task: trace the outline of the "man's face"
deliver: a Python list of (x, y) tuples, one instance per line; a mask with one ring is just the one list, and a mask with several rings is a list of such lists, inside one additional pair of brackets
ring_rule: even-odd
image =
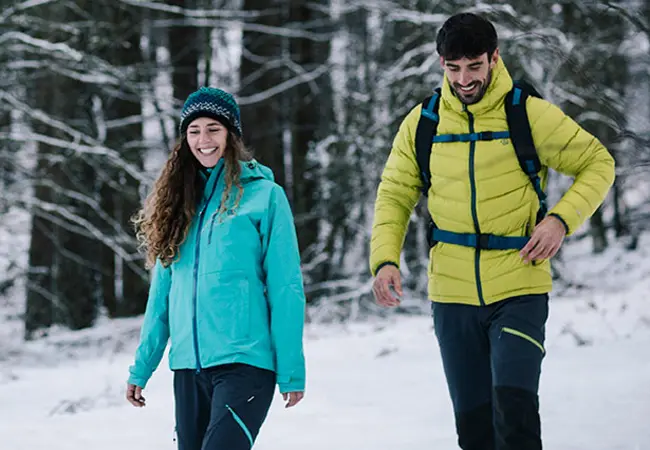
[(492, 70), (498, 60), (498, 49), (492, 54), (492, 58), (488, 58), (488, 54), (484, 53), (479, 57), (471, 59), (465, 58), (454, 60), (446, 60), (441, 57), (441, 63), (452, 88), (456, 95), (464, 104), (469, 105), (474, 104), (480, 101), (486, 92), (491, 80)]

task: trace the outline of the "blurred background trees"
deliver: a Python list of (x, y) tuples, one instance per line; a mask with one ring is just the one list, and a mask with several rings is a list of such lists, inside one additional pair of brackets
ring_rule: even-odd
[[(285, 188), (295, 215), (312, 320), (343, 319), (373, 310), (367, 257), (375, 191), (393, 138), (404, 115), (441, 82), (442, 73), (435, 48), (435, 33), (450, 14), (465, 10), (486, 14), (498, 27), (503, 59), (515, 78), (525, 78), (608, 146), (618, 162), (618, 180), (605, 204), (572, 240), (591, 239), (593, 252), (601, 252), (618, 239), (634, 250), (650, 212), (648, 189), (650, 153), (650, 0), (627, 0), (613, 4), (597, 2), (498, 2), (492, 5), (466, 1), (438, 2), (407, 0), (346, 2), (342, 0), (87, 0), (1, 1), (0, 17), (0, 294), (25, 297), (25, 335), (33, 339), (55, 324), (75, 329), (91, 326), (99, 317), (126, 317), (144, 312), (148, 281), (129, 220), (141, 202), (177, 137), (177, 118), (185, 97), (203, 84), (217, 86), (234, 93), (241, 104), (245, 140), (259, 161), (273, 168), (277, 182)], [(424, 207), (419, 205), (407, 233), (403, 269), (407, 289), (425, 299), (427, 261)], [(571, 181), (553, 173), (549, 194), (556, 200)]]

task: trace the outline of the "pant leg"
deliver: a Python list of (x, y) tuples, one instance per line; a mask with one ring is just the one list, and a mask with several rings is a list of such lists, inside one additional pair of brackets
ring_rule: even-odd
[(433, 303), (432, 308), (435, 332), (440, 348), (443, 366), (454, 411), (459, 447), (464, 450), (494, 450), (494, 443), (492, 408), (492, 388), (489, 341), (487, 331), (481, 323), (481, 312), (479, 307), (469, 305)]
[(526, 295), (506, 300), (496, 308), (490, 319), (490, 342), (492, 353), (492, 375), (494, 387), (496, 450), (542, 450), (538, 392), (542, 361), (544, 357), (545, 325), (548, 315), (548, 295), (543, 295)]
[(178, 450), (200, 450), (210, 420), (211, 400), (212, 393), (209, 379), (202, 373), (197, 374), (195, 370), (176, 370), (174, 374), (174, 389), (176, 424), (176, 431)]
[(213, 391), (212, 395), (211, 418), (203, 443), (202, 450), (247, 450), (251, 449), (270, 408), (275, 390), (276, 377), (274, 372), (242, 364), (233, 364), (225, 366), (218, 367), (211, 371)]

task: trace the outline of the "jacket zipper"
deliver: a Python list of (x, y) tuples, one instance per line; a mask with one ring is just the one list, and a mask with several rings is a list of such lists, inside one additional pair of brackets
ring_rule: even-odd
[(217, 174), (210, 194), (199, 214), (199, 220), (197, 228), (197, 237), (195, 247), (195, 260), (193, 270), (193, 335), (196, 364), (196, 371), (198, 374), (201, 370), (201, 366), (199, 349), (198, 328), (197, 308), (198, 308), (197, 294), (198, 286), (198, 274), (200, 254), (200, 249), (201, 233), (206, 210), (209, 205), (217, 186), (223, 167), (223, 165)]
[[(477, 198), (475, 172), (475, 163), (476, 141), (471, 140), (470, 143), (469, 168), (471, 195), (471, 210), (477, 241), (481, 233), (478, 217), (477, 208)], [(475, 248), (475, 276), (479, 301), (482, 306), (485, 306), (485, 302), (483, 296), (482, 286), (480, 274), (480, 258), (481, 252), (480, 248)], [(475, 131), (474, 126), (474, 115), (467, 109), (467, 105), (464, 105), (464, 109), (468, 115), (469, 123), (469, 130), (472, 135)]]

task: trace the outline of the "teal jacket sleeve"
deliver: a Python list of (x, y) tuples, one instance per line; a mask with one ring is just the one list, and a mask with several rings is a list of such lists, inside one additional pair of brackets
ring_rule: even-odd
[(275, 351), (277, 378), (277, 383), (281, 393), (300, 391), (304, 391), (306, 378), (303, 345), (303, 334), (305, 310), (305, 298), (297, 237), (291, 209), (283, 189), (275, 184), (270, 196), (268, 210), (261, 223), (261, 233), (263, 248), (263, 267), (266, 277), (267, 298), (270, 306), (271, 337)]
[(171, 268), (165, 268), (158, 260), (154, 268), (143, 323), (140, 334), (140, 342), (135, 354), (135, 362), (129, 369), (130, 375), (127, 383), (145, 388), (146, 384), (158, 366), (162, 358), (169, 339), (168, 300), (171, 283)]

